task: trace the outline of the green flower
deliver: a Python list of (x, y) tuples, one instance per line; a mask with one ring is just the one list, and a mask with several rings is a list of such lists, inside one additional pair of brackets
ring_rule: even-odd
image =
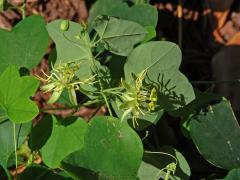
[(123, 80), (121, 80), (121, 83), (124, 89), (123, 94), (120, 98), (121, 103), (120, 101), (119, 109), (121, 109), (125, 111), (121, 119), (123, 120), (128, 114), (131, 114), (133, 122), (133, 126), (135, 127), (136, 125), (138, 126), (137, 118), (141, 115), (145, 115), (145, 114), (150, 112), (155, 111), (155, 110), (157, 106), (157, 91), (155, 87), (147, 86), (148, 87), (143, 86), (143, 82), (147, 72), (148, 71), (144, 70), (137, 76), (133, 83), (134, 84), (128, 84)]
[(76, 94), (75, 90), (79, 90), (81, 84), (89, 83), (94, 77), (81, 81), (75, 76), (80, 66), (80, 63), (72, 62), (74, 63), (59, 64), (52, 68), (51, 74), (49, 75), (43, 72), (43, 73), (46, 77), (46, 79), (39, 77), (38, 78), (46, 83), (46, 84), (40, 87), (40, 88), (44, 93), (48, 92), (52, 92), (52, 96), (51, 97), (48, 101), (49, 105), (57, 101), (65, 88), (68, 90), (69, 98), (72, 104), (77, 105), (77, 101)]

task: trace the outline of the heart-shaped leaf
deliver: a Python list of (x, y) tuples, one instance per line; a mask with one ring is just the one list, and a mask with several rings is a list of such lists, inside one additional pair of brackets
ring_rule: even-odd
[(40, 61), (46, 50), (48, 46), (48, 34), (45, 27), (45, 23), (42, 17), (33, 15), (19, 22), (10, 32), (6, 30), (0, 29), (0, 36), (1, 42), (5, 42), (0, 44), (0, 73), (2, 73), (9, 65), (13, 64), (19, 67), (31, 68), (37, 65)]
[(21, 123), (25, 122), (30, 121), (39, 113), (37, 105), (29, 98), (34, 94), (37, 89), (39, 85), (39, 81), (35, 78), (30, 76), (20, 77), (18, 70), (15, 66), (10, 66), (4, 71), (0, 77), (0, 104), (2, 108), (3, 109), (10, 120), (16, 123)]
[(111, 117), (102, 116), (104, 117), (94, 117), (90, 122), (89, 127), (85, 136), (85, 144), (82, 150), (73, 153), (66, 158), (63, 162), (73, 166), (82, 167), (93, 171), (99, 174), (99, 176), (103, 177), (107, 179), (136, 179), (138, 169), (140, 165), (142, 159), (143, 151), (142, 143), (137, 134), (129, 127), (127, 123), (123, 123), (118, 119)]
[(98, 16), (93, 25), (93, 27), (97, 32), (100, 38), (104, 43), (106, 49), (115, 54), (123, 56), (127, 56), (132, 50), (134, 46), (135, 45), (143, 40), (147, 33), (145, 29), (143, 27), (136, 23), (131, 21), (119, 19), (120, 18), (105, 16)]
[(80, 149), (83, 147), (84, 140), (84, 136), (87, 129), (87, 124), (83, 119), (79, 118), (75, 120), (75, 122), (69, 125), (65, 126), (60, 123), (60, 121), (70, 121), (70, 119), (60, 119), (60, 117), (57, 121), (56, 117), (53, 117), (53, 128), (52, 133), (46, 144), (43, 147), (41, 151), (43, 160), (45, 164), (52, 168), (56, 168), (60, 166), (60, 162), (68, 155), (71, 153)]
[(179, 71), (179, 67), (181, 62), (181, 50), (176, 44), (169, 42), (162, 41), (160, 42), (155, 41), (143, 44), (134, 49), (130, 55), (129, 55), (124, 68), (126, 82), (131, 82), (133, 78), (132, 79), (132, 74), (139, 75), (142, 71), (147, 70), (147, 74), (145, 78), (146, 83), (150, 84), (155, 85), (159, 92), (159, 102), (163, 109), (170, 111), (182, 107), (186, 104), (190, 103), (195, 97), (194, 92), (192, 86), (185, 76)]
[(239, 140), (240, 134), (240, 129), (237, 121), (232, 110), (229, 101), (224, 100), (216, 105), (209, 106), (207, 112), (202, 112), (198, 115), (192, 118), (190, 122), (190, 135), (199, 151), (206, 160), (218, 167), (224, 168), (229, 170), (240, 166), (240, 144)]

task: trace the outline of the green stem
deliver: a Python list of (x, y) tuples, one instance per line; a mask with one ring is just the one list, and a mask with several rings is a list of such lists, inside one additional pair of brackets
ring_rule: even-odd
[(98, 35), (99, 34), (95, 33), (92, 39), (91, 44), (95, 46), (92, 47), (95, 47), (97, 43), (96, 44), (96, 40), (98, 36)]
[(144, 137), (142, 139), (143, 142), (148, 136), (149, 134), (149, 131), (146, 131), (146, 133)]
[(23, 3), (20, 7), (18, 6), (11, 5), (13, 6), (9, 7), (9, 9), (20, 11), (21, 15), (22, 15), (22, 19), (25, 19), (26, 17), (26, 0), (23, 0)]
[(114, 87), (116, 88), (111, 88), (102, 90), (102, 92), (107, 92), (116, 91), (120, 91), (124, 88), (120, 87)]
[(14, 135), (13, 139), (14, 137), (13, 141), (14, 139), (14, 145), (15, 157), (15, 161), (16, 175), (17, 173), (18, 164), (17, 155), (17, 147), (16, 132), (16, 125), (13, 121), (13, 137)]
[(162, 175), (163, 177), (162, 172), (165, 170), (167, 170), (167, 168), (162, 168), (164, 169), (161, 169), (155, 177), (154, 180), (157, 180), (162, 179)]
[(26, 1), (28, 0), (23, 0), (23, 4), (20, 9), (22, 14), (22, 19), (25, 19), (26, 17)]
[(178, 163), (178, 159), (177, 161), (176, 157), (171, 154), (163, 152), (147, 151), (148, 150), (144, 151), (145, 153), (154, 154), (159, 154), (166, 155), (172, 157), (175, 161), (176, 166)]
[[(30, 149), (31, 152), (30, 157), (32, 158), (28, 158), (31, 160), (27, 162), (29, 163), (32, 164), (33, 164), (33, 151), (31, 147)], [(31, 145), (33, 144), (33, 133), (30, 133)], [(31, 132), (33, 132), (33, 123), (31, 123)]]
[(90, 102), (88, 101), (83, 104), (83, 106), (89, 106), (94, 104), (98, 104), (102, 102), (101, 100), (97, 99), (91, 101)]
[(98, 68), (94, 63), (94, 59), (92, 59), (93, 63), (93, 65), (96, 71), (96, 75), (97, 75), (99, 80), (98, 80), (100, 88), (100, 93), (104, 99), (105, 102), (109, 113), (111, 117), (112, 116), (113, 118), (113, 113), (112, 112), (107, 98), (105, 94), (104, 93), (104, 89), (102, 84), (100, 75), (99, 74), (100, 72)]
[(165, 177), (164, 180), (168, 180), (169, 179), (170, 171), (168, 169)]
[(105, 51), (99, 51), (94, 57), (95, 60), (98, 56), (99, 58), (99, 54), (100, 55)]
[(101, 108), (101, 106), (98, 106), (95, 111), (91, 116), (89, 119), (92, 119), (97, 113)]
[(113, 115), (109, 104), (106, 96), (103, 92), (102, 95), (106, 104), (108, 110), (111, 117), (112, 116), (113, 118)]

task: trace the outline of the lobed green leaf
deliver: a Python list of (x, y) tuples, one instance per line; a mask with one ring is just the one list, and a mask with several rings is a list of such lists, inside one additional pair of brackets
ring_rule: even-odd
[(10, 120), (16, 123), (23, 123), (29, 121), (30, 121), (35, 117), (36, 117), (39, 111), (37, 105), (29, 98), (34, 94), (37, 89), (39, 85), (39, 81), (36, 78), (28, 76), (20, 77), (18, 70), (15, 66), (10, 66), (4, 71), (0, 77), (0, 103), (1, 107), (5, 112), (5, 113)]
[(48, 34), (46, 30), (45, 23), (44, 19), (39, 16), (33, 15), (21, 21), (14, 27), (12, 31), (8, 31), (6, 30), (0, 29), (0, 40), (5, 43), (0, 43), (0, 74), (10, 65), (15, 65), (19, 67), (24, 67), (29, 69), (35, 67), (41, 60), (48, 46)]
[(164, 41), (159, 42), (156, 41), (143, 44), (134, 49), (129, 56), (125, 64), (124, 70), (125, 78), (127, 82), (132, 82), (132, 74), (139, 75), (143, 70), (147, 70), (147, 74), (145, 78), (146, 83), (157, 86), (157, 90), (159, 91), (159, 102), (162, 108), (168, 111), (172, 111), (178, 109), (191, 102), (195, 97), (194, 92), (192, 86), (185, 76), (179, 71), (179, 67), (181, 62), (181, 51), (177, 45), (173, 43)]

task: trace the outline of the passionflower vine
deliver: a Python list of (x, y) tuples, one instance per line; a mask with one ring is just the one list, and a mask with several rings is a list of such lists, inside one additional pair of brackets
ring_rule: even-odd
[(43, 72), (43, 73), (46, 78), (44, 78), (37, 76), (41, 81), (45, 82), (45, 85), (41, 86), (40, 88), (44, 93), (51, 92), (52, 92), (52, 96), (50, 98), (47, 103), (51, 104), (57, 101), (61, 95), (65, 87), (68, 91), (69, 98), (72, 104), (77, 105), (77, 101), (76, 94), (75, 90), (79, 90), (81, 84), (90, 83), (94, 80), (94, 76), (87, 79), (85, 79), (81, 81), (76, 76), (76, 74), (80, 66), (80, 63), (74, 62), (71, 63), (59, 64), (52, 68), (50, 75), (47, 75), (47, 74)]
[(155, 110), (157, 106), (157, 90), (155, 87), (151, 86), (144, 86), (143, 83), (145, 77), (147, 72), (147, 70), (143, 70), (136, 78), (133, 83), (134, 84), (129, 84), (123, 80), (121, 80), (121, 82), (123, 89), (124, 89), (123, 94), (120, 98), (121, 102), (119, 104), (119, 109), (123, 110), (125, 111), (121, 119), (123, 121), (125, 117), (129, 114), (131, 114), (132, 118), (133, 125), (134, 127), (138, 126), (138, 124), (137, 120), (140, 115), (144, 115)]

